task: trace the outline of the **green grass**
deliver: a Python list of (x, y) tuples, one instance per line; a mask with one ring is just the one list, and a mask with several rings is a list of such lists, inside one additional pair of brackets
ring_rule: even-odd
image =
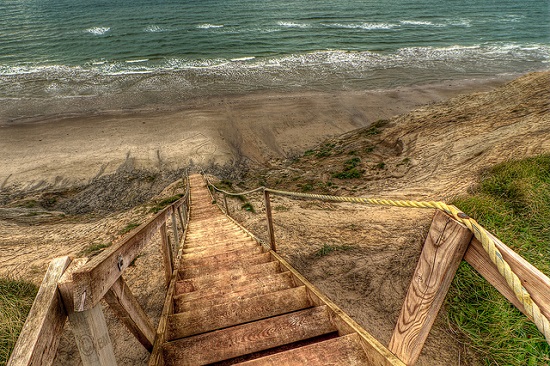
[(138, 222), (130, 222), (123, 228), (119, 231), (119, 235), (123, 235), (140, 226), (142, 224)]
[(240, 207), (244, 210), (250, 212), (255, 213), (255, 210), (253, 206), (250, 202), (246, 202)]
[[(500, 239), (547, 275), (550, 275), (550, 194), (550, 154), (497, 165), (482, 175), (479, 185), (469, 196), (456, 199), (453, 203), (476, 220)], [(447, 299), (448, 316), (452, 323), (466, 335), (469, 343), (482, 356), (484, 365), (550, 365), (550, 347), (534, 325), (467, 264), (463, 262), (458, 271)]]
[(317, 255), (315, 256), (325, 256), (335, 251), (344, 251), (352, 249), (354, 247), (347, 245), (333, 245), (325, 243), (315, 254)]
[(7, 278), (0, 278), (0, 365), (6, 364), (21, 330), (36, 295), (38, 289), (34, 284), (24, 281), (15, 280)]
[(358, 157), (353, 158), (345, 161), (343, 171), (334, 173), (332, 175), (333, 178), (342, 179), (350, 179), (359, 178), (363, 176), (364, 170), (357, 169), (357, 167), (362, 160)]
[(180, 199), (184, 195), (182, 194), (178, 194), (164, 199), (158, 202), (154, 206), (149, 209), (149, 211), (153, 213), (157, 213), (162, 210), (169, 205), (175, 202)]
[(332, 151), (336, 145), (337, 144), (331, 143), (326, 143), (322, 145), (315, 155), (317, 158), (321, 158), (330, 156), (332, 155)]
[(98, 254), (104, 249), (112, 245), (112, 241), (108, 243), (100, 243), (92, 244), (88, 246), (81, 250), (78, 254), (79, 257), (85, 256), (90, 257), (92, 257)]

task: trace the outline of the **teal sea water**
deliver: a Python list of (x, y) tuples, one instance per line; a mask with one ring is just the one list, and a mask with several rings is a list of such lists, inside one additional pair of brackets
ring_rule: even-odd
[(0, 99), (7, 100), (21, 98), (81, 98), (143, 92), (177, 96), (177, 100), (188, 97), (266, 90), (282, 91), (375, 89), (448, 80), (492, 77), (550, 68), (550, 0), (269, 0), (0, 0)]

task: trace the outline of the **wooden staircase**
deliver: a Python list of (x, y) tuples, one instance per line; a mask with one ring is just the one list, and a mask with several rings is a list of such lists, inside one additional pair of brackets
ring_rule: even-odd
[(403, 365), (400, 361), (318, 291), (276, 253), (264, 248), (212, 203), (212, 198), (201, 175), (190, 175), (191, 203), (190, 218), (182, 251), (172, 298), (171, 311), (166, 321), (158, 363), (168, 365), (202, 365), (206, 364), (227, 365), (237, 364), (252, 365)]

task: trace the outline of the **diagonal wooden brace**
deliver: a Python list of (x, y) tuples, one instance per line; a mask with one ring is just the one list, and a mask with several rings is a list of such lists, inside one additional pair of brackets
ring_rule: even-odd
[(154, 342), (155, 332), (153, 325), (149, 318), (142, 308), (122, 277), (120, 277), (106, 294), (105, 299), (118, 318), (121, 319), (130, 331), (143, 346), (150, 352), (152, 351)]

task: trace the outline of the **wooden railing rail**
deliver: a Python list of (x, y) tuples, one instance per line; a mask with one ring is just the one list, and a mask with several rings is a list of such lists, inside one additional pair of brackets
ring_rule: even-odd
[[(107, 330), (107, 326), (99, 301), (104, 298), (114, 312), (147, 350), (152, 351), (156, 333), (153, 325), (122, 277), (122, 273), (134, 260), (155, 235), (159, 232), (165, 270), (165, 279), (167, 285), (173, 276), (176, 255), (188, 221), (190, 192), (188, 177), (183, 180), (186, 191), (183, 197), (165, 208), (150, 220), (131, 232), (119, 243), (112, 246), (88, 262), (87, 258), (72, 259), (68, 257), (56, 258), (51, 262), (7, 366), (52, 365), (65, 322), (68, 316), (81, 357), (83, 365), (116, 365), (113, 349)], [(169, 220), (172, 230), (173, 244), (168, 235), (167, 226)]]

